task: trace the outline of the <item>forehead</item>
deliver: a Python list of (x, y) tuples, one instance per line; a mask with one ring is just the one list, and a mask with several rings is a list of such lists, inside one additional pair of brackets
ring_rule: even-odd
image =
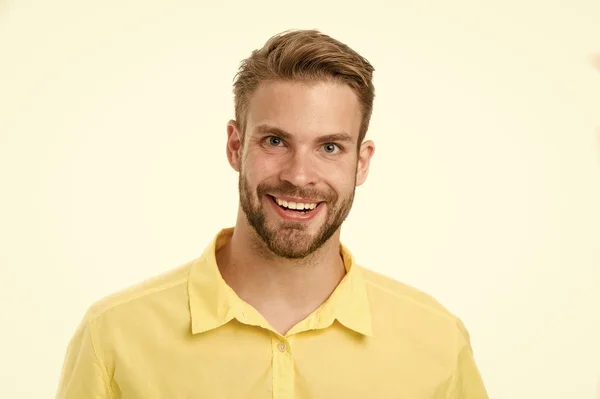
[(314, 137), (335, 132), (347, 132), (355, 141), (358, 137), (361, 121), (361, 113), (360, 106), (357, 96), (349, 86), (338, 82), (316, 82), (304, 83), (300, 82), (274, 81), (275, 82), (262, 82), (250, 98), (247, 117), (247, 130), (249, 134), (254, 134), (257, 126), (264, 125), (270, 125), (294, 134), (295, 136)]

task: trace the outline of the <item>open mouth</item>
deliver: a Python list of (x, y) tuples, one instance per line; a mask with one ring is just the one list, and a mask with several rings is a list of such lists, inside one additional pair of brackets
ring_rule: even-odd
[(289, 212), (293, 212), (299, 214), (307, 214), (315, 210), (322, 202), (312, 202), (308, 203), (296, 202), (290, 202), (282, 200), (270, 195), (267, 196), (281, 209)]

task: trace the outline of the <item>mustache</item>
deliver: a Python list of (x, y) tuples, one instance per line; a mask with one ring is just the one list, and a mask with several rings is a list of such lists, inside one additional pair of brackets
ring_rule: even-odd
[(287, 181), (285, 181), (276, 186), (264, 182), (258, 185), (257, 189), (257, 193), (260, 197), (266, 194), (273, 194), (315, 199), (318, 199), (322, 201), (334, 201), (338, 196), (333, 192), (327, 192), (311, 189), (302, 189)]

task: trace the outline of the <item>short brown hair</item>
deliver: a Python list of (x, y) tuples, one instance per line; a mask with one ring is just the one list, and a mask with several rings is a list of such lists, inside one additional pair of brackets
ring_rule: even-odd
[(306, 82), (313, 81), (326, 81), (332, 79), (348, 85), (356, 94), (360, 104), (362, 113), (362, 120), (359, 133), (358, 146), (362, 143), (367, 132), (372, 112), (375, 92), (372, 80), (374, 68), (366, 59), (346, 45), (316, 30), (289, 30), (271, 37), (261, 49), (254, 50), (248, 58), (242, 61), (234, 80), (235, 117), (239, 125), (242, 136), (245, 136), (249, 98), (261, 82), (281, 80)]

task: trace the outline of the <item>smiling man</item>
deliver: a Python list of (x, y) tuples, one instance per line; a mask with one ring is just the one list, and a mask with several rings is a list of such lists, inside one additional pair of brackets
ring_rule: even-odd
[(375, 146), (365, 138), (373, 105), (372, 65), (349, 47), (317, 31), (288, 31), (274, 37), (242, 63), (234, 84), (235, 120), (228, 122), (226, 152), (230, 165), (239, 175), (240, 202), (236, 225), (219, 231), (201, 256), (170, 272), (99, 301), (89, 309), (68, 347), (57, 397), (67, 399), (105, 398), (146, 399), (171, 398), (337, 398), (484, 399), (488, 397), (474, 360), (467, 330), (459, 319), (426, 294), (356, 264), (349, 250), (340, 241), (341, 226), (351, 210), (356, 187), (366, 181)]

